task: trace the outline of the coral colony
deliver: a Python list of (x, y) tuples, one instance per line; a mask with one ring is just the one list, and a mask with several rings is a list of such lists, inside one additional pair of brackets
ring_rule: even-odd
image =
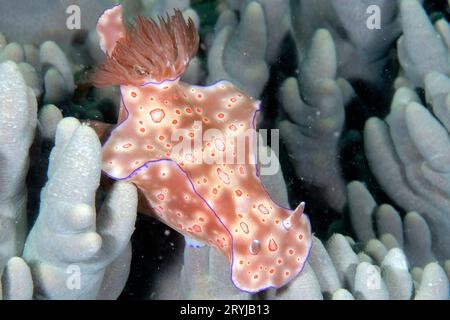
[(255, 158), (255, 148), (252, 142), (255, 132), (255, 118), (260, 102), (249, 97), (225, 80), (207, 87), (191, 86), (178, 80), (198, 48), (198, 34), (191, 19), (186, 24), (180, 10), (166, 19), (160, 18), (159, 23), (140, 17), (132, 29), (126, 30), (121, 21), (122, 6), (117, 6), (103, 13), (97, 28), (103, 50), (108, 56), (95, 75), (95, 83), (100, 86), (120, 85), (122, 104), (118, 123), (103, 146), (103, 170), (111, 179), (132, 181), (145, 197), (144, 212), (155, 216), (169, 226), (187, 237), (216, 248), (231, 262), (231, 280), (241, 290), (255, 292), (271, 287), (283, 286), (297, 276), (303, 267), (311, 246), (311, 234), (309, 220), (303, 213), (303, 203), (294, 211), (278, 206), (270, 197), (260, 180)]

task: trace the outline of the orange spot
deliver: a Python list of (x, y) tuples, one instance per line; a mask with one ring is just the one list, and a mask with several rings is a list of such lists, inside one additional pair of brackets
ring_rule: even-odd
[(269, 272), (271, 274), (273, 274), (275, 271), (275, 269), (270, 269)]
[(244, 263), (243, 259), (242, 261), (241, 259), (239, 262), (240, 265), (243, 265)]
[(153, 122), (158, 123), (160, 123), (165, 116), (165, 111), (159, 108), (155, 108), (157, 109), (153, 109), (150, 113), (150, 117), (151, 116)]
[(178, 109), (175, 110), (176, 114), (180, 115), (181, 113), (182, 112)]
[(185, 159), (189, 162), (194, 163), (196, 161), (196, 157), (190, 153), (189, 153), (185, 155)]
[(131, 97), (136, 98), (137, 97), (137, 93), (133, 91), (132, 93), (131, 91)]
[(226, 173), (222, 170), (219, 168), (218, 167), (217, 172), (218, 176), (221, 181), (225, 184), (230, 184), (230, 179), (227, 173)]
[(166, 199), (165, 198), (164, 194), (160, 193), (157, 195), (157, 198), (162, 201), (162, 200)]
[(254, 279), (258, 279), (259, 276), (256, 274), (254, 275)]
[(171, 146), (168, 142), (166, 145), (167, 148), (170, 148)]
[(202, 217), (198, 217), (200, 218), (198, 219), (200, 222), (204, 222), (206, 220)]
[(179, 122), (175, 119), (175, 120), (172, 121), (172, 124), (175, 125)]
[(194, 133), (193, 132), (189, 132), (188, 136), (191, 138), (194, 138)]
[(161, 141), (165, 139), (165, 138), (162, 134), (160, 137), (159, 135), (159, 140), (161, 140)]
[(290, 272), (288, 271), (286, 271), (285, 274), (287, 276), (289, 276)]
[(236, 195), (240, 197), (241, 195), (242, 197), (242, 191), (238, 189), (238, 190), (235, 191)]
[(140, 132), (144, 133), (146, 131), (145, 128), (140, 128)]
[(147, 145), (147, 147), (146, 145), (147, 149), (151, 150), (155, 148), (151, 145)]
[(277, 244), (273, 238), (271, 238), (269, 242), (269, 246), (268, 247), (270, 251), (276, 251), (278, 249), (278, 245)]
[(215, 194), (216, 195), (218, 191), (217, 192), (217, 188), (213, 188), (212, 190), (213, 194)]
[(225, 145), (224, 141), (220, 138), (216, 138), (215, 141), (215, 145), (217, 149), (217, 150), (222, 151), (226, 150), (225, 149)]
[(269, 212), (267, 208), (262, 204), (261, 203), (258, 207), (258, 209), (261, 213), (265, 214), (269, 214)]
[(242, 167), (243, 166), (239, 167), (239, 173), (243, 175), (245, 174), (244, 168)]
[(245, 234), (248, 234), (249, 233), (249, 229), (248, 225), (244, 222), (241, 222), (240, 225), (240, 227)]

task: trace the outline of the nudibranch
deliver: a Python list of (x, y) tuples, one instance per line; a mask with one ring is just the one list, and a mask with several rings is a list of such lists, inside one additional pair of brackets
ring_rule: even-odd
[(241, 290), (255, 292), (272, 287), (281, 287), (296, 277), (301, 271), (308, 256), (312, 241), (309, 219), (303, 212), (303, 203), (294, 210), (282, 208), (272, 200), (261, 182), (256, 161), (256, 147), (253, 142), (256, 136), (255, 119), (260, 102), (247, 96), (226, 80), (207, 87), (194, 86), (181, 82), (180, 78), (199, 46), (199, 37), (192, 20), (185, 21), (180, 11), (158, 21), (139, 17), (133, 27), (125, 27), (122, 20), (122, 7), (119, 5), (104, 12), (98, 22), (97, 30), (102, 50), (106, 53), (106, 60), (97, 70), (94, 81), (97, 86), (120, 85), (121, 103), (118, 124), (103, 144), (103, 172), (112, 179), (132, 181), (144, 196), (146, 212), (187, 237), (216, 248), (230, 260), (232, 282)]

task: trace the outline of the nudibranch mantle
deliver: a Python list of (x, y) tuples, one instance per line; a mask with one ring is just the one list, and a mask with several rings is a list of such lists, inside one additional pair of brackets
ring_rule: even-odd
[[(184, 69), (180, 64), (170, 72), (174, 78), (161, 81), (145, 68), (146, 79), (136, 83), (121, 83), (121, 109), (117, 126), (103, 145), (103, 170), (112, 179), (132, 181), (145, 197), (147, 212), (184, 235), (216, 248), (231, 262), (231, 280), (241, 291), (256, 292), (271, 287), (281, 287), (296, 277), (303, 267), (308, 256), (312, 241), (309, 219), (303, 212), (303, 203), (294, 211), (279, 206), (272, 200), (261, 182), (255, 161), (255, 117), (260, 102), (247, 96), (225, 80), (207, 87), (191, 86), (180, 81), (179, 77)], [(106, 11), (100, 19), (97, 30), (100, 36), (102, 49), (114, 59), (114, 46), (124, 37), (130, 37), (121, 23), (121, 5)], [(169, 21), (159, 20), (168, 29), (170, 22), (181, 26), (179, 10)], [(172, 49), (185, 52), (190, 56), (194, 50), (177, 49), (174, 45)], [(173, 34), (174, 43), (179, 46), (179, 35)], [(171, 56), (175, 59), (189, 61), (180, 57)], [(195, 36), (190, 35), (190, 41), (196, 41)], [(104, 30), (115, 30), (112, 35)]]

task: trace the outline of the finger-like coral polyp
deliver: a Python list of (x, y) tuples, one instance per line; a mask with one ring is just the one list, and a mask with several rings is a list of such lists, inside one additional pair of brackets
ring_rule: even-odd
[[(127, 29), (124, 36), (117, 40), (112, 50), (107, 56), (105, 62), (98, 67), (93, 80), (96, 86), (129, 85), (137, 85), (147, 82), (160, 82), (179, 77), (185, 70), (190, 60), (198, 52), (199, 38), (195, 25), (190, 17), (186, 23), (181, 12), (175, 8), (174, 14), (165, 18), (159, 17), (158, 22), (142, 16), (138, 17), (135, 24)], [(102, 21), (100, 19), (98, 28), (101, 28)], [(104, 20), (105, 24), (110, 22)]]

